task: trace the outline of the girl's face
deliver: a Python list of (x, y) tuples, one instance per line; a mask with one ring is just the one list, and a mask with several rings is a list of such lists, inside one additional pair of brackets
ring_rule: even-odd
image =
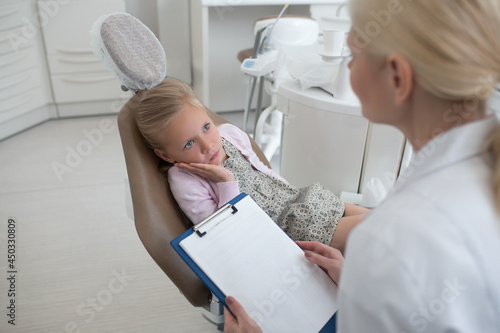
[(222, 146), (222, 141), (217, 129), (203, 108), (195, 107), (187, 103), (180, 113), (166, 125), (159, 137), (163, 149), (155, 149), (155, 153), (161, 158), (170, 163), (182, 162), (187, 163), (203, 163), (219, 165), (226, 157), (225, 151)]

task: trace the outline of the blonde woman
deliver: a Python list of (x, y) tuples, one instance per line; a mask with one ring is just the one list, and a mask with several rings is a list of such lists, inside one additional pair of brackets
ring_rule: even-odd
[[(307, 259), (322, 266), (339, 285), (338, 331), (344, 332), (500, 332), (500, 266), (498, 260), (500, 249), (500, 131), (498, 117), (488, 113), (487, 99), (500, 81), (500, 2), (496, 0), (406, 0), (398, 1), (376, 0), (350, 0), (350, 6), (353, 25), (347, 40), (354, 54), (350, 66), (352, 87), (361, 102), (364, 116), (372, 122), (394, 125), (407, 137), (415, 152), (409, 166), (401, 175), (387, 199), (350, 233), (347, 245), (345, 263), (339, 252), (313, 242), (299, 242)], [(227, 298), (234, 315), (226, 314), (226, 332), (260, 332), (235, 299)]]

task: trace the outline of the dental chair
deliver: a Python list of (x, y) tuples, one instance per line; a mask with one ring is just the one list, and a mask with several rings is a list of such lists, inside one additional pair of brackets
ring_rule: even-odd
[[(91, 29), (93, 51), (121, 81), (123, 90), (131, 90), (134, 94), (118, 113), (118, 126), (123, 148), (129, 181), (136, 229), (140, 239), (149, 254), (189, 302), (195, 307), (199, 307), (203, 315), (222, 330), (223, 322), (223, 310), (222, 305), (173, 249), (169, 242), (192, 226), (192, 224), (181, 211), (170, 191), (168, 182), (158, 167), (160, 160), (145, 143), (136, 123), (136, 112), (142, 97), (142, 91), (154, 87), (166, 77), (166, 60), (163, 48), (152, 32), (137, 19), (127, 13), (115, 13), (98, 19)], [(251, 139), (253, 149), (262, 161), (269, 167), (269, 163), (256, 143)], [(224, 118), (208, 110), (209, 115), (216, 125), (227, 122)]]

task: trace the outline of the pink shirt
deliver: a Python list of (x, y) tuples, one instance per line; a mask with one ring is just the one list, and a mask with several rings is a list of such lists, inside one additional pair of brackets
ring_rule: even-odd
[[(198, 223), (221, 207), (240, 193), (239, 187), (237, 181), (217, 183), (173, 166), (168, 171), (168, 179), (172, 193), (177, 202), (182, 210), (194, 224)], [(242, 154), (251, 164), (255, 169), (286, 182), (283, 178), (266, 166), (253, 151), (248, 135), (236, 126), (229, 124), (223, 124), (218, 127), (220, 135), (238, 149)]]

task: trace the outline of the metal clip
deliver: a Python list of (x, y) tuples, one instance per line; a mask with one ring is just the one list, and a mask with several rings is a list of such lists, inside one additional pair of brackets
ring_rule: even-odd
[(232, 209), (232, 214), (234, 214), (238, 211), (236, 207), (235, 206), (230, 204), (226, 204), (226, 205), (222, 207), (217, 211), (205, 219), (200, 222), (200, 223), (193, 227), (193, 231), (200, 237), (203, 237), (206, 233), (206, 231), (200, 231), (201, 228), (207, 225), (211, 222), (216, 220), (216, 218), (220, 216), (229, 209)]

